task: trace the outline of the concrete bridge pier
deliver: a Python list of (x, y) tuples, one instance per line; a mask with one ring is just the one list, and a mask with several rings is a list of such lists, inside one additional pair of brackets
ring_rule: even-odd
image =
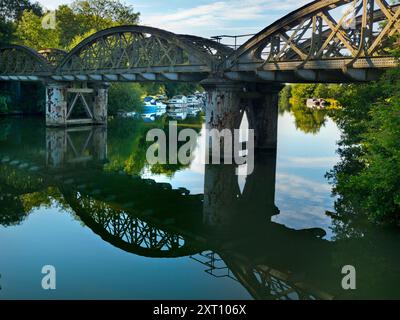
[(249, 124), (249, 128), (254, 130), (255, 142), (255, 149), (264, 151), (276, 150), (277, 146), (278, 122), (278, 115), (279, 93), (284, 86), (280, 84), (252, 84), (246, 91), (243, 108), (246, 112)]
[[(75, 125), (88, 125), (101, 124), (103, 125), (107, 123), (108, 89), (108, 84), (104, 83), (97, 85), (82, 86), (82, 83), (78, 86), (59, 82), (54, 83), (48, 83), (46, 86), (46, 125), (53, 127), (65, 127)], [(77, 113), (78, 105), (80, 105), (80, 112), (84, 111), (84, 115)]]
[(67, 104), (67, 93), (68, 85), (59, 83), (50, 83), (46, 85), (46, 126), (66, 126)]
[(105, 124), (107, 123), (108, 111), (108, 94), (109, 84), (105, 83), (102, 83), (102, 84), (94, 86), (94, 90), (93, 113), (93, 119), (95, 124)]
[(280, 84), (264, 83), (246, 83), (238, 82), (222, 79), (207, 79), (202, 82), (202, 85), (208, 93), (208, 97), (206, 109), (206, 126), (208, 130), (216, 129), (220, 131), (228, 129), (232, 132), (236, 129), (240, 129), (244, 113), (246, 113), (249, 124), (249, 129), (254, 129), (255, 144), (255, 148), (259, 150), (273, 150), (277, 148), (278, 109), (279, 91), (284, 87)]

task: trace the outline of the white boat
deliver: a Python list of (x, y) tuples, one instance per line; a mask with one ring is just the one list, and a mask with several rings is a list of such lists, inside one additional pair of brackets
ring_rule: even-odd
[(167, 105), (158, 100), (157, 100), (150, 96), (149, 96), (144, 99), (144, 106), (147, 107), (157, 107), (159, 109), (166, 109)]
[(120, 111), (116, 114), (120, 117), (125, 118), (135, 118), (137, 117), (137, 113), (133, 111), (132, 112), (128, 112)]
[(186, 119), (188, 115), (188, 111), (187, 108), (176, 108), (176, 109), (168, 111), (168, 113), (167, 113), (169, 117), (175, 120), (184, 120)]
[(130, 118), (135, 118), (137, 115), (137, 113), (133, 111), (131, 112), (129, 112), (125, 113), (125, 117)]
[(167, 102), (169, 103), (168, 104), (173, 107), (177, 107), (179, 108), (186, 107), (188, 102), (187, 97), (182, 95), (177, 95), (179, 96), (175, 96)]
[(189, 95), (187, 98), (187, 103), (190, 105), (198, 105), (200, 102), (198, 98), (194, 95)]
[(166, 101), (167, 99), (168, 98), (164, 95), (158, 95), (156, 98), (157, 101)]

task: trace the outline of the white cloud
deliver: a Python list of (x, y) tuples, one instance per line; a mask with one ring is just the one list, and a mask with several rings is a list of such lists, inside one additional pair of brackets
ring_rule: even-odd
[(54, 10), (60, 5), (63, 4), (69, 4), (73, 2), (73, 0), (38, 0), (45, 9)]
[[(222, 0), (200, 5), (193, 5), (193, 7), (185, 8), (173, 7), (175, 1), (161, 5), (155, 2), (153, 7), (150, 0), (146, 1), (138, 0), (130, 0), (125, 2), (140, 10), (142, 7), (141, 24), (168, 30), (176, 33), (193, 34), (206, 37), (219, 34), (226, 33), (238, 34), (255, 33), (261, 30), (285, 14), (298, 8), (310, 0)], [(45, 8), (54, 10), (61, 4), (69, 4), (74, 0), (38, 0)]]
[(229, 1), (218, 1), (210, 4), (200, 5), (187, 9), (178, 9), (170, 13), (156, 13), (141, 17), (144, 24), (169, 30), (178, 33), (191, 33), (203, 36), (214, 34), (222, 33), (227, 30), (232, 30), (241, 31), (238, 33), (247, 33), (261, 30), (282, 16), (285, 12), (289, 12), (298, 8), (309, 1), (305, 0), (274, 0), (270, 1), (260, 0), (233, 0)]
[(277, 190), (286, 196), (286, 195), (290, 195), (291, 198), (302, 199), (307, 198), (315, 202), (323, 201), (327, 198), (330, 198), (331, 187), (329, 184), (310, 180), (303, 177), (285, 173), (277, 173)]
[(332, 234), (330, 229), (331, 223), (331, 219), (326, 215), (326, 211), (333, 211), (333, 204), (334, 200), (331, 196), (331, 186), (327, 183), (315, 181), (299, 176), (286, 173), (278, 173), (276, 185), (276, 204), (280, 210), (280, 214), (274, 217), (273, 221), (294, 229), (315, 228), (323, 228), (328, 234), (327, 238), (330, 238)]
[(310, 156), (308, 157), (283, 157), (280, 159), (279, 166), (282, 168), (290, 167), (293, 168), (330, 168), (334, 166), (339, 160), (339, 156), (325, 157), (314, 157)]

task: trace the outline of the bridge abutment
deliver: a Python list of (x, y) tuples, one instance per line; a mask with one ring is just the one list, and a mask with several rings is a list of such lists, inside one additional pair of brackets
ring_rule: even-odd
[(90, 87), (82, 87), (61, 83), (50, 83), (46, 85), (46, 125), (53, 127), (65, 127), (75, 125), (83, 125), (98, 124), (103, 125), (107, 123), (108, 91), (108, 84), (94, 85)]
[(278, 108), (279, 92), (284, 87), (280, 84), (260, 83), (246, 83), (231, 81), (223, 79), (208, 79), (201, 82), (208, 94), (206, 110), (206, 126), (208, 130), (216, 129), (217, 131), (227, 130), (233, 131), (240, 128), (244, 113), (246, 113), (248, 121), (249, 129), (254, 129), (255, 144), (255, 148), (259, 150), (273, 150), (277, 148)]

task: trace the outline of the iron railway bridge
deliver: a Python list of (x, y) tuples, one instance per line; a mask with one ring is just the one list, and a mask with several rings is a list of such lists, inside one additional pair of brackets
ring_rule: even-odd
[[(259, 138), (257, 148), (275, 148), (276, 98), (283, 83), (309, 82), (324, 83), (366, 82), (377, 79), (386, 70), (398, 66), (398, 58), (389, 50), (393, 45), (393, 39), (400, 31), (400, 4), (391, 5), (385, 0), (316, 0), (294, 11), (275, 22), (235, 49), (213, 40), (190, 35), (182, 35), (146, 26), (121, 26), (101, 31), (84, 40), (69, 52), (53, 49), (46, 49), (37, 52), (30, 48), (13, 44), (1, 44), (0, 49), (0, 81), (43, 81), (46, 85), (46, 121), (49, 126), (64, 126), (82, 124), (105, 124), (107, 117), (108, 87), (109, 82), (180, 81), (200, 82), (208, 93), (207, 124), (210, 128), (231, 129), (236, 127), (243, 110), (254, 114), (249, 117), (257, 120), (253, 125), (256, 137), (268, 137), (267, 142)], [(82, 118), (73, 118), (74, 110), (79, 103), (88, 117)], [(250, 99), (256, 95), (260, 95), (256, 103)], [(273, 123), (268, 129), (263, 123)]]

